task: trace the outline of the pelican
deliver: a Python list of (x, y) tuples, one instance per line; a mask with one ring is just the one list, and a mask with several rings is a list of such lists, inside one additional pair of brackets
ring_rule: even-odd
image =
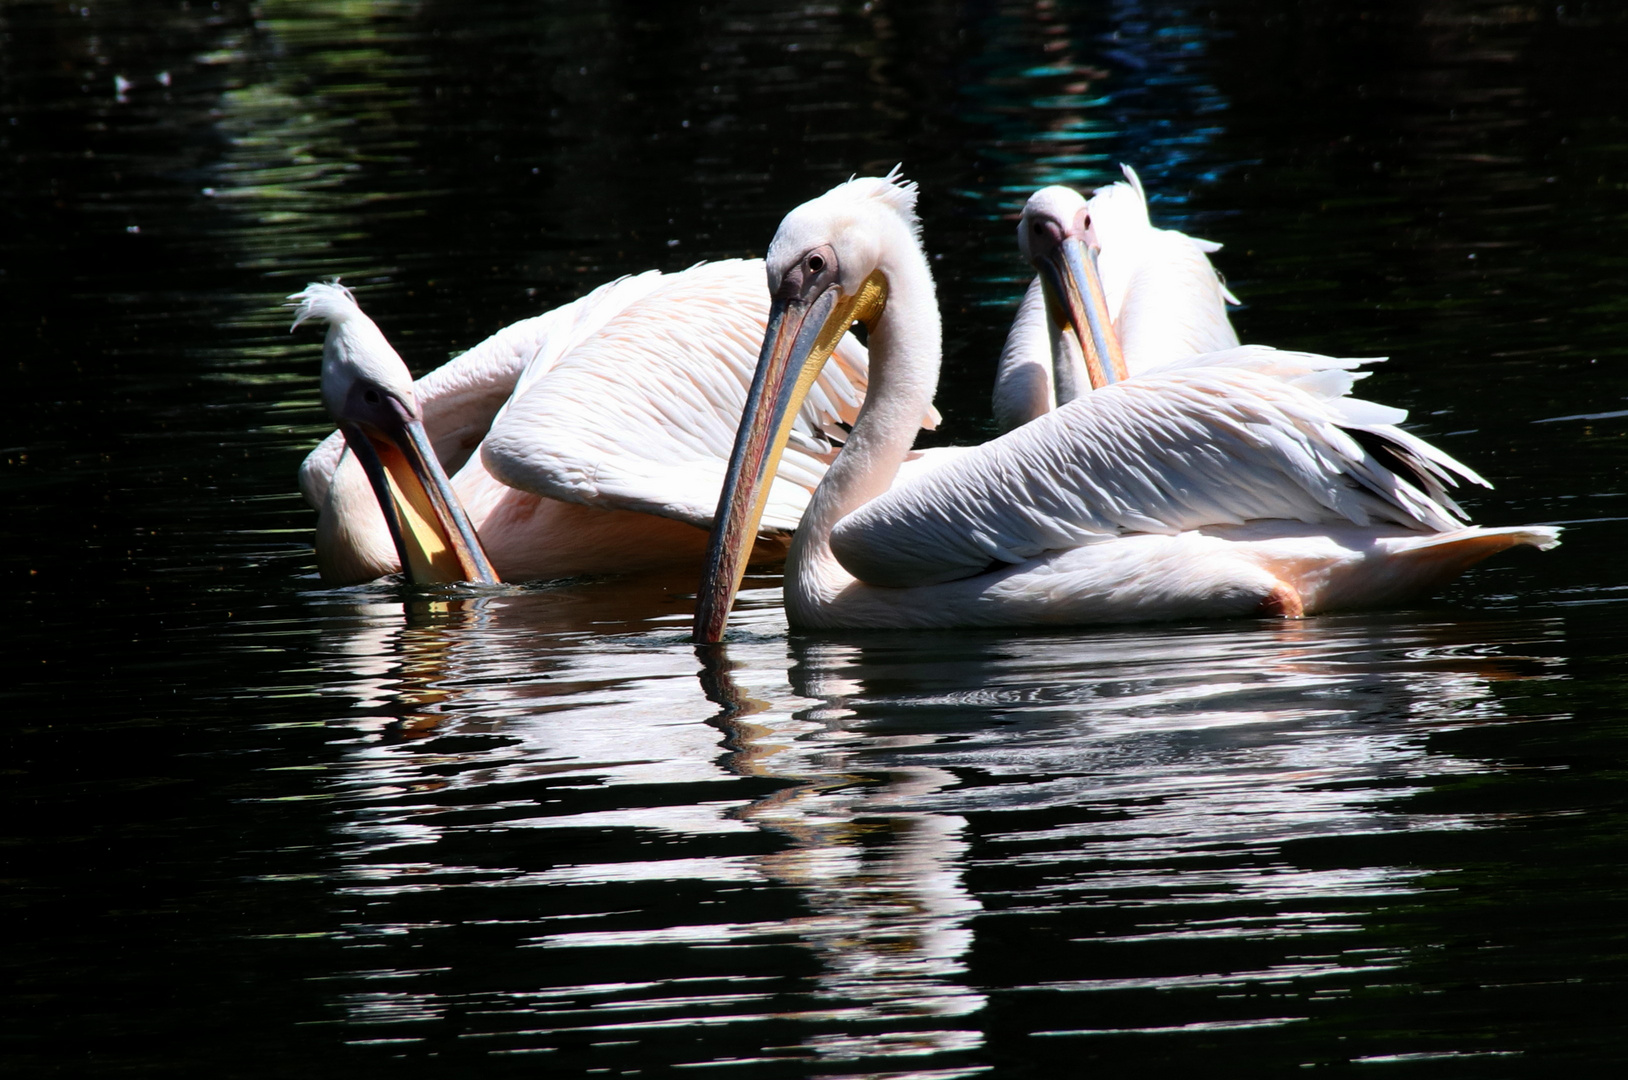
[[(1236, 348), (1240, 342), (1226, 315), (1227, 303), (1238, 304), (1207, 258), (1222, 245), (1151, 225), (1144, 187), (1132, 167), (1121, 166), (1126, 180), (1098, 189), (1088, 201), (1069, 187), (1053, 186), (1040, 189), (1028, 200), (1017, 227), (1020, 253), (1040, 271), (1025, 293), (998, 364), (992, 408), (999, 431), (1008, 431), (1075, 398), (1091, 376), (1125, 378), (1189, 356)], [(1068, 323), (1069, 313), (1048, 308), (1047, 295), (1062, 298), (1068, 283), (1036, 255), (1039, 247), (1055, 248), (1067, 234), (1079, 241), (1067, 255), (1078, 260), (1094, 249), (1102, 292), (1098, 305), (1109, 313), (1110, 325), (1091, 329), (1108, 362), (1105, 371), (1089, 371)], [(1086, 277), (1077, 267), (1069, 280), (1080, 281)], [(1043, 287), (1043, 274), (1054, 278)]]
[[(401, 570), (414, 582), (523, 580), (699, 564), (768, 307), (759, 260), (725, 260), (668, 275), (652, 271), (612, 282), (557, 310), (511, 325), (414, 383), (403, 361), (347, 288), (317, 283), (294, 295), (296, 327), (309, 318), (326, 323), (321, 397), (340, 428), (310, 454), (301, 468), (301, 491), (319, 514), (315, 544), (321, 577), (330, 584), (355, 583)], [(794, 419), (785, 470), (767, 500), (760, 556), (777, 558), (864, 395), (867, 365), (864, 347), (849, 335), (835, 342), (834, 362), (812, 379), (810, 399)]]
[(916, 188), (895, 175), (850, 181), (790, 212), (777, 231), (765, 262), (773, 302), (754, 380), (732, 455), (697, 602), (695, 637), (703, 643), (720, 639), (775, 466), (803, 391), (831, 344), (856, 320), (869, 328), (870, 388), (848, 438), (815, 492), (792, 540), (783, 581), (790, 625), (802, 628), (1017, 626), (1259, 615), (1291, 616), (1396, 602), (1429, 589), (1497, 551), (1517, 545), (1553, 547), (1559, 530), (1541, 526), (1495, 529), (1466, 526), (1445, 485), (1480, 478), (1444, 453), (1395, 427), (1405, 413), (1349, 397), (1353, 361), (1252, 347), (1192, 359), (1173, 368), (1115, 380), (1100, 373), (1108, 361), (1088, 328), (1108, 323), (1090, 260), (1073, 258), (1064, 242), (1038, 251), (1042, 281), (1065, 280), (1065, 295), (1046, 299), (1057, 310), (1097, 306), (1070, 318), (1082, 355), (1104, 385), (918, 478), (894, 484), (919, 416), (935, 392), (942, 341), (937, 301), (914, 210)]

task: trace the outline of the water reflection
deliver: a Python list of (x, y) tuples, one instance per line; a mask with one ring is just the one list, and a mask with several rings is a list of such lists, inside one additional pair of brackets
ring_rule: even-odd
[[(285, 1075), (351, 1066), (335, 1039), (385, 1044), (352, 1072), (396, 1054), (556, 1074), (734, 1061), (726, 1075), (1078, 1073), (1089, 1059), (1102, 1075), (1453, 1059), (1456, 1072), (1507, 1076), (1502, 1054), (1525, 1052), (1584, 1076), (1622, 1055), (1620, 1031), (1598, 1007), (1622, 981), (1620, 554), (1622, 431), (1623, 16), (1607, 5), (1444, 0), (1398, 5), (1307, 5), (1268, 0), (798, 5), (741, 0), (709, 5), (147, 3), (0, 6), (0, 166), (16, 209), (0, 239), (12, 432), (6, 455), (13, 585), (8, 862), (10, 1069)], [(618, 273), (759, 249), (787, 207), (850, 173), (903, 163), (918, 178), (953, 342), (941, 402), (951, 437), (974, 441), (1020, 264), (1002, 216), (1040, 179), (1102, 180), (1125, 158), (1150, 181), (1160, 222), (1222, 241), (1246, 338), (1353, 355), (1394, 354), (1369, 386), (1500, 485), (1473, 506), (1483, 521), (1588, 521), (1555, 557), (1486, 567), (1458, 595), (1565, 619), (1433, 615), (1105, 634), (791, 640), (764, 579), (712, 686), (683, 637), (689, 581), (625, 599), (613, 582), (468, 598), (371, 589), (310, 595), (309, 517), (291, 487), (297, 460), (323, 432), (311, 346), (290, 339), (279, 297), (327, 272), (370, 284), (376, 314), (416, 369)]]
[(1214, 12), (1202, 5), (1141, 0), (1118, 0), (1106, 5), (1003, 3), (994, 5), (976, 27), (985, 46), (968, 61), (967, 77), (960, 84), (963, 120), (977, 133), (972, 141), (981, 185), (962, 193), (985, 208), (989, 217), (1010, 216), (1037, 187), (1063, 183), (1086, 190), (1119, 178), (1119, 162), (1131, 162), (1162, 201), (1166, 218), (1188, 200), (1191, 184), (1212, 182), (1223, 171), (1207, 147), (1223, 132), (1219, 121), (1229, 104), (1205, 70), (1214, 35)]
[[(1343, 950), (1372, 914), (1420, 893), (1424, 869), (1389, 857), (1377, 837), (1480, 829), (1476, 815), (1412, 809), (1410, 795), (1497, 765), (1437, 748), (1453, 729), (1511, 720), (1502, 700), (1514, 685), (1555, 677), (1554, 623), (1349, 620), (1028, 637), (879, 635), (846, 640), (792, 639), (789, 655), (767, 595), (732, 645), (698, 655), (683, 641), (686, 597), (628, 588), (621, 633), (600, 632), (606, 612), (570, 587), (438, 602), (434, 611), (404, 612), (414, 601), (372, 598), (329, 620), (323, 652), (333, 688), (360, 714), (336, 721), (353, 732), (330, 788), (342, 865), (336, 895), (353, 910), (342, 937), (357, 959), (337, 999), (356, 1038), (424, 1039), (451, 1022), (462, 1036), (573, 1055), (606, 1040), (640, 1046), (690, 1024), (708, 1030), (693, 1061), (939, 1059), (948, 1068), (985, 1044), (989, 992), (1054, 995), (1203, 991), (1185, 1003), (1181, 1024), (1258, 1024), (1319, 1015), (1309, 992), (1243, 1015), (1227, 995), (1292, 979), (1345, 988), (1406, 977), (1407, 949)], [(1043, 1031), (1075, 1039), (1137, 1028), (1048, 1017)]]
[[(964, 985), (964, 954), (971, 943), (970, 917), (982, 907), (961, 882), (961, 866), (968, 848), (965, 819), (957, 815), (900, 811), (894, 807), (959, 783), (954, 772), (915, 764), (857, 775), (835, 724), (840, 714), (816, 705), (788, 712), (742, 691), (727, 646), (702, 646), (701, 682), (709, 698), (725, 708), (716, 721), (727, 725), (734, 769), (756, 776), (778, 776), (795, 784), (741, 810), (740, 818), (790, 840), (790, 847), (762, 859), (761, 867), (771, 880), (796, 888), (809, 912), (791, 923), (822, 962), (815, 997), (847, 1006), (831, 1014), (849, 1020), (940, 1020), (970, 1015), (983, 1007), (986, 997)], [(913, 1028), (908, 1032), (814, 1035), (804, 1044), (824, 1058), (839, 1060), (972, 1049), (983, 1042), (978, 1031)], [(823, 744), (814, 767), (785, 771), (791, 745), (810, 741)], [(816, 697), (803, 687), (798, 697)]]

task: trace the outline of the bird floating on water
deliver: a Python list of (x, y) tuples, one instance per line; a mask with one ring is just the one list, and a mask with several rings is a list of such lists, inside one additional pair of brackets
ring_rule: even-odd
[[(1037, 190), (1026, 203), (1018, 225), (1018, 250), (1039, 271), (1023, 298), (998, 364), (992, 408), (998, 428), (1006, 432), (1069, 401), (1085, 389), (1088, 374), (1068, 312), (1048, 308), (1047, 295), (1068, 301), (1069, 282), (1087, 280), (1081, 265), (1065, 279), (1033, 256), (1037, 247), (1063, 245), (1062, 258), (1080, 261), (1095, 249), (1102, 294), (1098, 301), (1109, 317), (1108, 326), (1088, 328), (1110, 363), (1106, 375), (1121, 379), (1193, 355), (1235, 348), (1241, 344), (1228, 319), (1226, 305), (1237, 303), (1207, 258), (1222, 245), (1152, 225), (1141, 180), (1129, 166), (1122, 166), (1126, 180), (1098, 189), (1089, 200), (1070, 188), (1055, 185)], [(1081, 305), (1074, 297), (1072, 318), (1090, 317), (1095, 308)]]
[(1430, 590), (1485, 557), (1513, 546), (1551, 547), (1559, 540), (1554, 527), (1483, 528), (1467, 525), (1446, 488), (1459, 480), (1486, 483), (1452, 457), (1396, 427), (1406, 413), (1348, 396), (1359, 362), (1251, 346), (1193, 357), (1134, 375), (1112, 371), (1112, 325), (1085, 235), (1089, 216), (1051, 221), (1032, 251), (1051, 312), (1065, 315), (1095, 388), (916, 479), (896, 478), (936, 387), (941, 349), (941, 319), (914, 209), (916, 187), (895, 176), (850, 180), (786, 215), (765, 258), (773, 303), (750, 395), (733, 450), (697, 602), (695, 637), (703, 643), (721, 638), (778, 453), (809, 378), (838, 336), (857, 320), (869, 328), (871, 390), (844, 446), (825, 473), (790, 544), (783, 597), (790, 625), (802, 628), (1014, 626), (1124, 622), (1263, 614), (1290, 616), (1395, 603)]
[[(669, 274), (652, 271), (617, 280), (546, 314), (511, 325), (417, 381), (346, 287), (316, 283), (289, 298), (298, 304), (294, 326), (312, 318), (328, 324), (323, 354), (323, 402), (340, 427), (308, 456), (301, 469), (301, 491), (319, 514), (315, 544), (321, 577), (330, 584), (356, 583), (402, 570), (411, 582), (516, 581), (700, 564), (731, 445), (769, 309), (759, 260), (724, 260)], [(764, 500), (760, 556), (777, 558), (849, 423), (855, 419), (867, 385), (866, 349), (850, 335), (837, 335), (831, 363), (810, 379), (809, 396), (788, 423), (789, 442), (779, 479)], [(929, 408), (917, 422), (937, 421)]]

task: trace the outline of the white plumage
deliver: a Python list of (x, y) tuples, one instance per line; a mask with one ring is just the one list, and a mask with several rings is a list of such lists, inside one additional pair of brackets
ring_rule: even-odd
[[(1233, 349), (1240, 343), (1227, 317), (1227, 304), (1237, 304), (1208, 259), (1222, 245), (1151, 225), (1145, 193), (1137, 174), (1128, 166), (1122, 166), (1126, 180), (1098, 189), (1089, 200), (1064, 186), (1041, 189), (1028, 200), (1018, 226), (1019, 245), (1026, 257), (1037, 220), (1048, 219), (1063, 228), (1081, 216), (1100, 252), (1097, 261), (1108, 311), (1131, 376), (1192, 355)], [(1048, 319), (1041, 281), (1037, 275), (1025, 293), (999, 361), (993, 395), (993, 412), (999, 430), (1008, 431), (1050, 411), (1060, 403), (1056, 373), (1060, 366), (1075, 372), (1064, 384), (1085, 382), (1084, 362), (1075, 338)], [(1060, 401), (1065, 402), (1072, 396), (1065, 389)]]
[[(746, 395), (768, 309), (761, 261), (727, 260), (668, 275), (653, 271), (615, 281), (546, 314), (513, 324), (412, 384), (405, 366), (347, 289), (316, 284), (292, 298), (301, 302), (295, 325), (309, 317), (329, 323), (327, 350), (350, 349), (368, 371), (393, 371), (416, 392), (426, 433), (497, 572), (506, 581), (699, 563), (726, 455)], [(323, 579), (336, 584), (368, 580), (401, 568), (386, 521), (360, 464), (337, 431), (311, 452), (301, 469), (301, 490), (319, 513), (316, 547)], [(782, 482), (771, 491), (763, 529), (777, 555), (861, 402), (867, 379), (864, 346), (846, 336), (817, 382), (795, 425)]]
[[(1451, 457), (1395, 427), (1403, 413), (1348, 397), (1355, 362), (1251, 347), (1191, 358), (1091, 391), (920, 478), (895, 482), (913, 433), (897, 421), (924, 408), (935, 387), (940, 348), (936, 297), (911, 208), (899, 206), (903, 184), (882, 200), (872, 179), (845, 184), (788, 214), (769, 252), (769, 283), (793, 333), (798, 312), (865, 320), (871, 329), (872, 391), (846, 444), (815, 493), (787, 557), (785, 599), (789, 620), (799, 627), (908, 627), (1079, 623), (1257, 614), (1290, 615), (1395, 602), (1433, 587), (1495, 551), (1516, 545), (1553, 546), (1559, 530), (1540, 526), (1490, 530), (1466, 526), (1445, 488), (1456, 479), (1484, 482)], [(743, 423), (697, 611), (697, 639), (717, 639), (740, 568), (729, 554), (752, 529), (747, 506), (765, 470), (752, 470), (751, 434)], [(762, 354), (793, 365), (822, 359), (769, 341)], [(1081, 354), (1095, 363), (1080, 324)]]
[[(1255, 346), (1207, 355), (1203, 365), (1169, 368), (1101, 388), (864, 505), (837, 523), (830, 538), (834, 554), (847, 570), (872, 585), (907, 586), (958, 579), (1104, 538), (1133, 533), (1173, 534), (1209, 526), (1272, 520), (1444, 531), (1463, 525), (1443, 486), (1461, 478), (1485, 483), (1465, 466), (1392, 425), (1405, 414), (1345, 396), (1350, 386), (1349, 361)], [(1419, 465), (1405, 479), (1357, 440), (1363, 437)]]
[(1098, 189), (1087, 202), (1090, 226), (1101, 253), (1098, 262), (1103, 288), (1130, 374), (1134, 375), (1195, 354), (1223, 351), (1240, 345), (1228, 319), (1225, 305), (1239, 303), (1224, 285), (1207, 256), (1221, 250), (1220, 244), (1152, 226), (1145, 192), (1137, 174), (1128, 166), (1121, 166), (1127, 180)]

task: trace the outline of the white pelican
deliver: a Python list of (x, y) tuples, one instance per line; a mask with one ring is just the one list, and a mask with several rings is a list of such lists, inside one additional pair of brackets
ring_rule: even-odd
[[(401, 359), (343, 286), (314, 284), (289, 299), (300, 302), (294, 325), (312, 317), (326, 322), (322, 400), (341, 428), (311, 452), (301, 469), (301, 490), (319, 513), (315, 547), (323, 580), (335, 584), (366, 581), (403, 568), (412, 581), (508, 581), (699, 564), (768, 308), (759, 260), (726, 260), (667, 275), (653, 271), (609, 283), (573, 303), (505, 329), (414, 383)], [(850, 336), (842, 339), (795, 422), (783, 482), (770, 495), (763, 525), (766, 555), (779, 556), (810, 495), (863, 397), (867, 363), (864, 348)]]
[[(942, 334), (932, 278), (918, 239), (914, 186), (891, 177), (855, 179), (795, 209), (783, 220), (765, 260), (774, 304), (715, 524), (697, 604), (696, 640), (719, 640), (791, 416), (827, 348), (856, 320), (870, 328), (870, 391), (848, 439), (817, 489), (790, 546), (784, 580), (785, 607), (793, 627), (933, 627), (1086, 623), (1265, 614), (1293, 615), (1395, 602), (1429, 589), (1496, 551), (1515, 545), (1553, 546), (1558, 530), (1540, 526), (1494, 529), (1465, 526), (1443, 485), (1476, 474), (1394, 425), (1405, 413), (1348, 397), (1351, 362), (1256, 347), (1234, 350), (1103, 386), (911, 482), (891, 486), (936, 386)], [(1106, 364), (1084, 327), (1107, 322), (1101, 310), (1072, 317), (1088, 365)], [(1057, 245), (1042, 280), (1091, 271), (1090, 260), (1069, 260)], [(1055, 306), (1101, 302), (1100, 282), (1071, 283)]]
[[(1240, 342), (1227, 317), (1226, 304), (1239, 302), (1223, 285), (1207, 256), (1221, 245), (1151, 225), (1144, 188), (1133, 168), (1122, 166), (1126, 180), (1098, 189), (1089, 200), (1070, 188), (1055, 186), (1039, 189), (1027, 202), (1017, 227), (1020, 253), (1052, 279), (1044, 289), (1038, 275), (1025, 294), (998, 365), (992, 408), (999, 429), (1006, 432), (1075, 398), (1090, 375), (1064, 311), (1048, 311), (1046, 295), (1061, 297), (1068, 283), (1037, 256), (1037, 247), (1055, 248), (1068, 235), (1080, 240), (1065, 255), (1076, 260), (1090, 257), (1086, 248), (1096, 250), (1102, 293), (1100, 304), (1109, 314), (1112, 326), (1092, 328), (1093, 337), (1110, 361), (1102, 376), (1125, 378), (1189, 356), (1235, 348)], [(1085, 281), (1079, 267), (1070, 280)]]

